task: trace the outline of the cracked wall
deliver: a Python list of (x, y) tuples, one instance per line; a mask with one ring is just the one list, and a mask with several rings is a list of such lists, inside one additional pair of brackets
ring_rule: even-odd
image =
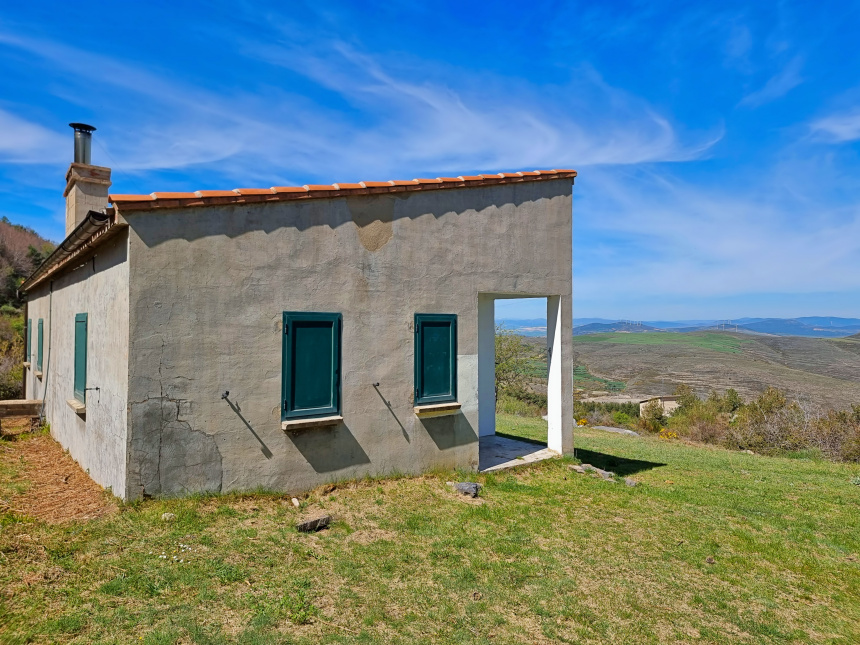
[[(443, 191), (129, 213), (131, 353), (129, 388), (128, 497), (201, 491), (236, 491), (260, 488), (296, 492), (333, 480), (398, 472), (417, 473), (434, 467), (478, 467), (477, 293), (528, 295), (560, 294), (567, 299), (566, 329), (570, 327), (572, 242), (571, 181), (556, 180)], [(342, 425), (287, 435), (280, 426), (282, 311), (339, 312), (343, 314)], [(413, 320), (415, 312), (458, 314), (458, 387), (461, 414), (423, 422), (413, 412)]]

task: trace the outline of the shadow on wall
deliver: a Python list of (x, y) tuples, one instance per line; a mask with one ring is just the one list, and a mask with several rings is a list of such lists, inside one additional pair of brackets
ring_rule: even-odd
[(405, 218), (414, 219), (426, 215), (438, 218), (448, 213), (463, 213), (470, 210), (478, 211), (510, 204), (516, 206), (550, 197), (570, 194), (569, 183), (563, 180), (517, 184), (504, 184), (490, 187), (347, 197), (343, 198), (225, 205), (149, 211), (129, 211), (128, 216), (132, 228), (146, 246), (151, 248), (169, 240), (182, 239), (188, 241), (220, 235), (234, 239), (257, 229), (269, 233), (286, 227), (302, 231), (319, 225), (333, 229), (352, 222), (359, 228), (361, 242), (373, 252), (390, 239), (389, 227), (394, 220)]
[(464, 414), (459, 413), (454, 415), (419, 419), (422, 425), (436, 445), (439, 450), (444, 450), (477, 442), (479, 437)]
[(575, 456), (584, 463), (590, 464), (601, 469), (611, 471), (622, 477), (627, 476), (643, 471), (664, 466), (667, 464), (641, 460), (629, 459), (593, 451), (581, 449), (575, 449)]
[(370, 463), (370, 459), (345, 423), (328, 428), (319, 428), (308, 431), (297, 431), (287, 435), (295, 446), (317, 473), (328, 473), (352, 467)]

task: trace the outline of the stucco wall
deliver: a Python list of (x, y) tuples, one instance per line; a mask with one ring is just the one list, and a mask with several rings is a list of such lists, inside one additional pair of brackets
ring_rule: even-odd
[[(95, 256), (83, 259), (77, 268), (65, 272), (54, 280), (52, 295), (50, 284), (46, 283), (35, 288), (28, 296), (28, 318), (32, 320), (31, 368), (27, 370), (27, 398), (45, 399), (45, 417), (51, 426), (51, 433), (96, 482), (121, 496), (125, 493), (127, 449), (128, 337), (128, 284), (127, 233), (121, 233), (97, 248)], [(74, 398), (74, 320), (77, 313), (88, 313), (87, 387), (100, 387), (99, 391), (87, 391), (86, 416), (81, 419), (65, 401)], [(43, 375), (41, 379), (35, 377), (38, 318), (44, 319)]]
[[(177, 209), (129, 213), (131, 344), (129, 426), (129, 498), (149, 494), (178, 494), (198, 490), (241, 490), (261, 487), (295, 492), (328, 481), (371, 474), (421, 471), (435, 466), (475, 468), (478, 462), (477, 361), (478, 292), (564, 296), (564, 328), (570, 336), (571, 286), (571, 183), (570, 179), (476, 188), (292, 202)], [(286, 434), (280, 426), (282, 311), (342, 312), (343, 316), (342, 422), (339, 427)], [(416, 312), (458, 314), (458, 391), (463, 413), (434, 419), (416, 419), (413, 410), (413, 317)], [(227, 390), (240, 411), (234, 411), (220, 396)]]

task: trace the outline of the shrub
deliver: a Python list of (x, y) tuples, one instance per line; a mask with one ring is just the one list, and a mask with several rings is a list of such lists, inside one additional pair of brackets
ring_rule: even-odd
[(20, 316), (14, 318), (0, 315), (0, 399), (12, 399), (19, 398), (23, 395), (22, 388), (24, 348), (24, 342), (22, 334), (22, 326), (23, 322)]
[(632, 425), (635, 421), (635, 419), (629, 415), (623, 412), (617, 411), (612, 414), (613, 423), (619, 426), (623, 426)]
[(541, 416), (542, 412), (541, 408), (528, 401), (507, 395), (501, 395), (497, 401), (496, 408), (499, 413), (509, 414), (526, 417)]
[(641, 429), (648, 432), (657, 433), (662, 429), (666, 421), (663, 408), (659, 401), (653, 399), (643, 408), (638, 421), (637, 426)]
[(585, 418), (590, 412), (605, 412), (611, 414), (618, 412), (622, 412), (633, 418), (639, 417), (639, 404), (634, 402), (624, 403), (585, 402), (579, 401), (574, 401), (574, 416), (577, 418)]

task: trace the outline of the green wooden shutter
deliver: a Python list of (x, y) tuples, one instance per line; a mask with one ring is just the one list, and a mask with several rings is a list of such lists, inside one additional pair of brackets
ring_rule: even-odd
[(31, 361), (32, 353), (32, 319), (28, 319), (27, 326), (26, 352), (25, 362)]
[(37, 346), (37, 371), (41, 371), (43, 362), (43, 319), (38, 319)]
[(87, 352), (87, 319), (88, 317), (86, 313), (79, 313), (75, 317), (74, 371), (74, 397), (82, 403), (86, 403)]
[(283, 391), (282, 419), (336, 415), (340, 413), (341, 329), (341, 314), (325, 313), (283, 312)]
[(450, 314), (415, 314), (415, 404), (426, 404), (450, 402), (457, 400), (457, 316)]

